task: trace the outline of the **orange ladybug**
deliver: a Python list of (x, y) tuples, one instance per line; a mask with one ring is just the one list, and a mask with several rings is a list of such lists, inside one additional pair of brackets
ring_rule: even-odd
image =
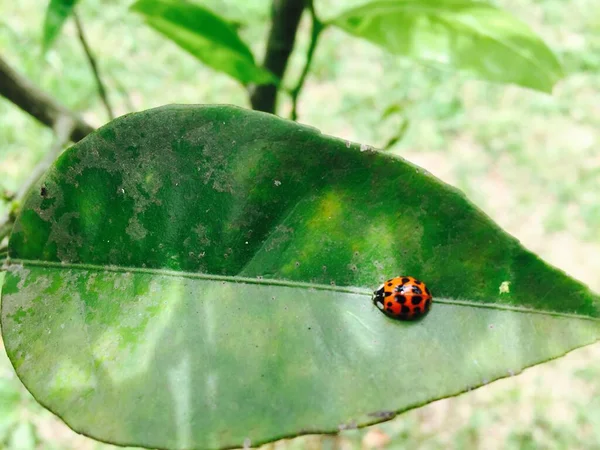
[(372, 301), (384, 314), (394, 319), (407, 320), (413, 320), (423, 316), (431, 309), (432, 297), (431, 293), (424, 283), (414, 277), (408, 276), (399, 276), (386, 281), (373, 294)]

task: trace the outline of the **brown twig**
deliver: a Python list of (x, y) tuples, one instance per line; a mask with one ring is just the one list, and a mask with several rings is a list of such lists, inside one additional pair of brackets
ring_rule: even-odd
[[(272, 21), (263, 67), (267, 69), (282, 80), (291, 54), (293, 50), (297, 31), (302, 14), (306, 5), (306, 0), (273, 0), (272, 7)], [(275, 84), (255, 86), (250, 98), (253, 109), (271, 113), (275, 113), (278, 88)]]
[(307, 58), (304, 67), (297, 84), (291, 91), (292, 102), (291, 119), (296, 121), (298, 117), (297, 110), (298, 97), (303, 87), (311, 65), (320, 34), (324, 30), (325, 26), (323, 22), (320, 21), (315, 12), (313, 0), (306, 0), (308, 8), (311, 14), (312, 25), (311, 34), (311, 39), (307, 54)]
[(45, 125), (54, 128), (60, 117), (68, 117), (73, 120), (74, 126), (69, 139), (76, 143), (95, 129), (81, 119), (78, 115), (59, 103), (55, 100), (39, 89), (28, 80), (15, 71), (0, 57), (0, 95), (6, 98), (23, 110), (31, 115)]
[(9, 212), (0, 220), (0, 244), (10, 233), (16, 217), (18, 213), (17, 209), (21, 206), (22, 202), (26, 195), (62, 151), (68, 143), (76, 125), (75, 121), (70, 116), (60, 116), (57, 120), (54, 129), (55, 137), (51, 146), (44, 158), (40, 161), (32, 171), (26, 182), (22, 184), (13, 201), (13, 206)]
[(99, 72), (98, 65), (85, 36), (84, 29), (78, 14), (77, 14), (76, 10), (73, 10), (73, 16), (77, 30), (78, 36), (92, 70), (96, 82), (99, 95), (107, 111), (108, 116), (111, 121), (115, 117), (107, 95), (105, 87)]

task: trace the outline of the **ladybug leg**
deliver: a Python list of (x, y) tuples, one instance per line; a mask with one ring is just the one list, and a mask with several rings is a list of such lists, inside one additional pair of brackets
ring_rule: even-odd
[(384, 308), (384, 285), (382, 284), (377, 290), (373, 292), (373, 296), (372, 298), (373, 304), (379, 308), (381, 310), (385, 309)]

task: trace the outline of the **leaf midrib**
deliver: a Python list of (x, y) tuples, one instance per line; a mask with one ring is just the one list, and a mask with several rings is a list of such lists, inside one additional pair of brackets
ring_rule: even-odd
[[(255, 278), (235, 276), (229, 276), (164, 269), (131, 267), (112, 265), (105, 266), (92, 264), (63, 263), (39, 260), (11, 259), (7, 267), (8, 272), (12, 266), (24, 265), (53, 268), (100, 271), (120, 273), (135, 273), (152, 274), (164, 276), (179, 277), (244, 284), (253, 284), (286, 287), (310, 290), (328, 291), (360, 295), (368, 297), (372, 295), (372, 289), (349, 286), (336, 286), (286, 280)], [(484, 303), (458, 299), (434, 297), (436, 303), (487, 309), (492, 309), (531, 314), (539, 314), (558, 317), (571, 318), (600, 322), (600, 318), (595, 318), (589, 316), (534, 309), (498, 303)]]

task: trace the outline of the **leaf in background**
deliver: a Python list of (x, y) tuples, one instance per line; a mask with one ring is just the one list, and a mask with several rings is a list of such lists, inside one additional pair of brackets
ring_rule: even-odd
[(48, 50), (59, 34), (66, 20), (71, 14), (78, 0), (50, 0), (46, 12), (43, 28), (43, 35), (42, 46), (44, 52)]
[(410, 120), (406, 118), (403, 118), (400, 123), (392, 137), (389, 138), (382, 148), (382, 150), (388, 150), (392, 148), (392, 147), (403, 139), (410, 125)]
[[(63, 153), (25, 201), (8, 245), (11, 259), (2, 293), (2, 328), (6, 349), (17, 373), (32, 394), (78, 432), (110, 442), (153, 448), (226, 448), (257, 445), (286, 436), (315, 432), (330, 432), (389, 419), (398, 412), (477, 387), (595, 341), (600, 337), (600, 301), (596, 294), (526, 251), (456, 190), (403, 159), (323, 135), (316, 130), (266, 114), (225, 106), (170, 106), (124, 116), (99, 129)], [(390, 320), (371, 304), (370, 292), (385, 278), (405, 273), (425, 280), (435, 296), (432, 310), (423, 320), (410, 323)]]
[(371, 2), (345, 12), (330, 22), (353, 35), (366, 39), (394, 54), (401, 55), (425, 62), (457, 69), (486, 80), (505, 83), (512, 83), (550, 93), (554, 85), (564, 74), (556, 57), (541, 39), (526, 25), (507, 13), (491, 5), (477, 1), (461, 0), (380, 0)]
[(277, 78), (267, 70), (256, 65), (252, 53), (246, 44), (240, 39), (234, 26), (223, 18), (198, 5), (177, 0), (138, 0), (130, 9), (143, 15), (147, 24), (171, 40), (207, 65), (216, 70), (226, 73), (244, 84), (252, 83), (263, 84), (277, 82)]

